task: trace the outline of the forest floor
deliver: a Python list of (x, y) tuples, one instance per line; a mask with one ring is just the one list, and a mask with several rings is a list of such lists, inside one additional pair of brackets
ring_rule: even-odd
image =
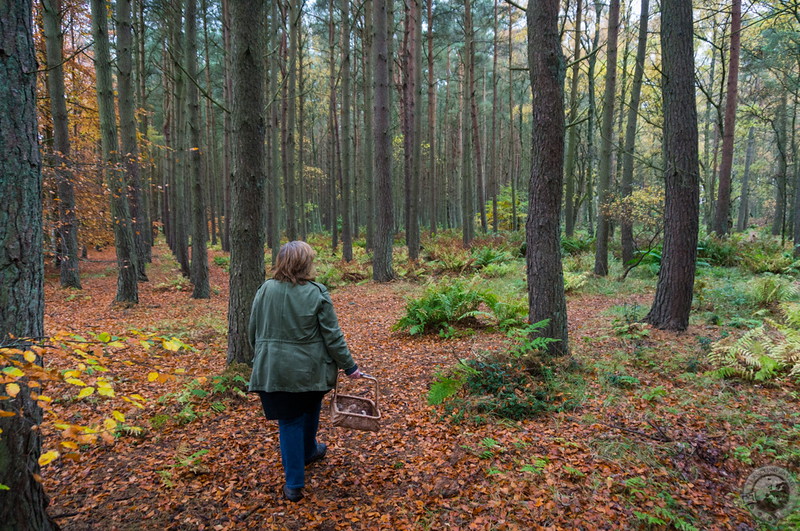
[[(462, 358), (501, 348), (506, 337), (487, 328), (452, 339), (391, 331), (404, 309), (405, 297), (419, 292), (419, 286), (408, 282), (350, 285), (331, 292), (345, 337), (359, 365), (380, 380), (382, 428), (378, 433), (346, 431), (332, 426), (324, 409), (319, 440), (328, 444), (328, 457), (308, 468), (305, 498), (295, 505), (284, 500), (276, 423), (264, 420), (257, 396), (237, 396), (224, 387), (215, 394), (209, 383), (225, 370), (228, 274), (211, 261), (211, 300), (194, 300), (163, 245), (156, 247), (148, 282), (140, 284), (140, 304), (131, 310), (112, 307), (116, 278), (113, 252), (92, 253), (82, 264), (83, 291), (60, 289), (56, 272), (49, 270), (46, 282), (46, 333), (130, 335), (130, 329), (176, 335), (195, 349), (175, 352), (138, 349), (131, 343), (113, 351), (104, 362), (118, 395), (135, 393), (147, 400), (143, 410), (116, 399), (93, 396), (77, 400), (75, 388), (63, 382), (48, 383), (44, 392), (54, 398), (53, 412), (73, 423), (96, 424), (113, 408), (125, 413), (125, 425), (145, 428), (139, 434), (119, 429), (115, 441), (84, 446), (78, 460), (59, 459), (43, 468), (44, 485), (51, 500), (49, 512), (64, 529), (555, 529), (679, 528), (752, 529), (759, 527), (739, 496), (746, 478), (755, 468), (775, 462), (797, 473), (800, 460), (797, 435), (798, 388), (784, 385), (769, 388), (705, 377), (704, 344), (720, 335), (716, 326), (693, 324), (686, 333), (676, 334), (647, 329), (625, 334), (614, 333), (610, 312), (626, 304), (650, 305), (652, 294), (573, 294), (567, 299), (572, 353), (578, 362), (577, 407), (523, 421), (489, 419), (428, 405), (426, 395), (434, 373)], [(45, 362), (64, 371), (76, 365), (74, 358), (54, 352)], [(45, 449), (51, 449), (58, 437), (45, 425)]]

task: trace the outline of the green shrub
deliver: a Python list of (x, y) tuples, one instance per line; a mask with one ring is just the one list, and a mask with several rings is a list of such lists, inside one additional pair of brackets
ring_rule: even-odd
[(761, 307), (767, 307), (775, 304), (789, 301), (797, 297), (799, 291), (796, 285), (789, 279), (776, 275), (768, 273), (754, 279), (750, 284), (749, 294), (755, 304)]
[(579, 273), (572, 273), (565, 270), (563, 274), (564, 280), (564, 288), (565, 292), (571, 292), (576, 291), (586, 285), (591, 277), (591, 273), (587, 272)]
[(718, 368), (712, 374), (725, 378), (738, 378), (751, 381), (764, 382), (786, 378), (800, 382), (800, 304), (782, 304), (783, 322), (771, 319), (765, 319), (762, 325), (747, 332), (739, 338), (727, 337), (713, 344), (709, 358), (709, 362)]
[(490, 265), (501, 264), (508, 262), (514, 258), (506, 251), (492, 247), (474, 248), (471, 254), (475, 265), (478, 268), (484, 268)]
[(590, 250), (594, 243), (595, 239), (591, 237), (581, 238), (577, 236), (570, 237), (562, 236), (561, 239), (561, 247), (564, 254), (569, 255), (579, 254)]
[(215, 265), (216, 265), (222, 269), (226, 272), (228, 272), (230, 268), (230, 255), (219, 255), (213, 257), (213, 261)]
[(727, 238), (720, 238), (714, 235), (705, 237), (698, 242), (698, 259), (707, 263), (712, 266), (716, 266), (731, 267), (737, 265), (740, 254), (739, 239), (735, 234)]
[(487, 295), (459, 279), (456, 280), (428, 287), (421, 298), (409, 300), (406, 305), (405, 314), (394, 326), (394, 330), (406, 330), (412, 335), (434, 332), (439, 332), (441, 336), (452, 332), (452, 325), (476, 316), (480, 305), (486, 301)]

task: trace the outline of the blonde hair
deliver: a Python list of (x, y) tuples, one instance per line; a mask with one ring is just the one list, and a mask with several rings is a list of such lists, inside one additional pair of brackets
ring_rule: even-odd
[(310, 245), (302, 241), (292, 241), (281, 246), (277, 256), (276, 263), (274, 269), (273, 278), (277, 280), (294, 284), (304, 284), (308, 281), (314, 279), (313, 263), (316, 253)]

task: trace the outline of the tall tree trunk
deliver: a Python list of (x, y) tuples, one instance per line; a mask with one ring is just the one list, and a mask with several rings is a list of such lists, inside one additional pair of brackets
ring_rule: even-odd
[(392, 0), (374, 0), (373, 41), (374, 89), (373, 136), (375, 140), (373, 171), (375, 178), (376, 210), (376, 223), (373, 265), (373, 279), (377, 282), (387, 282), (395, 278), (392, 266), (393, 228), (393, 206), (391, 182), (392, 169), (391, 165), (390, 106), (389, 64), (390, 60), (388, 42), (389, 31), (387, 22)]
[(147, 74), (145, 55), (146, 29), (144, 10), (146, 0), (135, 0), (134, 23), (136, 27), (135, 36), (136, 40), (137, 92), (137, 103), (141, 117), (138, 121), (139, 137), (145, 142), (140, 151), (145, 161), (146, 175), (143, 175), (142, 195), (143, 201), (140, 214), (145, 232), (144, 259), (146, 263), (152, 262), (152, 247), (154, 243), (153, 225), (152, 220), (156, 216), (157, 208), (153, 207), (156, 198), (153, 189), (153, 163), (149, 146), (147, 142), (149, 125), (147, 109), (147, 88), (146, 84)]
[(781, 100), (773, 126), (776, 136), (776, 142), (778, 150), (778, 169), (775, 177), (776, 187), (776, 205), (772, 223), (771, 233), (776, 236), (784, 234), (786, 218), (787, 187), (788, 149), (788, 136), (787, 132), (788, 126), (788, 94), (783, 92)]
[(561, 260), (560, 219), (564, 164), (564, 118), (563, 85), (564, 81), (563, 60), (557, 23), (559, 8), (559, 0), (529, 0), (527, 15), (528, 58), (532, 92), (535, 96), (532, 102), (532, 160), (529, 193), (529, 210), (526, 225), (527, 252), (526, 256), (529, 305), (529, 322), (534, 323), (549, 319), (547, 326), (539, 332), (542, 336), (560, 340), (548, 346), (549, 353), (557, 355), (569, 353), (566, 304)]
[(410, 0), (404, 3), (406, 10), (404, 26), (405, 26), (403, 57), (403, 123), (404, 164), (403, 168), (404, 178), (404, 220), (409, 259), (416, 260), (419, 254), (419, 217), (418, 206), (419, 202), (418, 145), (421, 140), (416, 126), (420, 103), (418, 96), (419, 72), (417, 68), (420, 43), (418, 24), (421, 14), (419, 0)]
[[(712, 165), (712, 157), (716, 159), (718, 133), (717, 112), (712, 95), (716, 74), (717, 49), (712, 46), (710, 50), (711, 60), (709, 69), (708, 86), (704, 116), (703, 147), (703, 161), (704, 178), (703, 182), (704, 200), (704, 216), (707, 232), (712, 232), (712, 225), (715, 193), (714, 186), (715, 175), (714, 171), (715, 161)], [(717, 24), (712, 24), (712, 31), (711, 42), (715, 44), (719, 29)]]
[(730, 207), (732, 183), (731, 179), (733, 156), (736, 112), (738, 100), (738, 85), (741, 27), (741, 0), (733, 0), (731, 10), (731, 28), (730, 51), (726, 96), (719, 183), (713, 230), (720, 236), (728, 234), (729, 230)]
[(289, 0), (289, 28), (290, 32), (289, 41), (289, 59), (287, 67), (288, 83), (287, 121), (286, 126), (287, 135), (286, 144), (287, 151), (284, 155), (287, 161), (287, 170), (284, 178), (286, 185), (286, 229), (287, 237), (290, 241), (297, 239), (297, 211), (296, 190), (297, 184), (295, 159), (296, 145), (295, 129), (296, 117), (297, 58), (298, 52), (299, 28), (302, 18), (302, 5), (300, 0)]
[(140, 171), (136, 116), (135, 115), (135, 92), (132, 77), (133, 54), (132, 45), (132, 8), (130, 0), (117, 0), (117, 12), (116, 19), (118, 87), (121, 151), (123, 162), (127, 176), (127, 191), (132, 221), (132, 226), (136, 255), (138, 280), (147, 281), (145, 268), (148, 245), (145, 234), (147, 230), (143, 213), (144, 207)]
[(582, 32), (581, 28), (583, 7), (582, 0), (577, 0), (573, 45), (572, 68), (570, 84), (569, 124), (568, 143), (565, 167), (565, 234), (570, 237), (574, 234), (576, 208), (575, 187), (575, 164), (578, 148), (578, 128), (576, 123), (579, 110), (578, 84), (580, 69), (579, 59), (581, 47), (581, 38)]
[[(171, 55), (173, 60), (174, 93), (174, 122), (176, 130), (174, 155), (176, 159), (171, 198), (171, 211), (174, 227), (174, 253), (183, 276), (189, 278), (191, 274), (190, 260), (188, 247), (189, 225), (189, 197), (187, 156), (189, 147), (187, 129), (188, 131), (186, 96), (187, 98), (187, 82), (183, 63), (185, 59), (185, 53), (182, 42), (182, 26), (184, 5), (184, 0), (176, 0), (171, 5), (173, 10)], [(194, 82), (190, 79), (189, 84)]]
[(351, 156), (352, 141), (351, 120), (351, 66), (350, 31), (349, 0), (340, 0), (342, 18), (341, 22), (342, 86), (341, 132), (342, 138), (341, 144), (342, 184), (341, 190), (342, 198), (342, 258), (347, 262), (352, 261), (353, 255), (352, 247), (351, 202), (352, 192), (351, 185), (352, 179)]
[(612, 146), (613, 123), (617, 70), (617, 58), (620, 0), (611, 0), (609, 10), (606, 71), (601, 136), (600, 158), (598, 172), (598, 213), (595, 262), (594, 267), (594, 274), (605, 277), (608, 273), (608, 257), (609, 217), (605, 206), (610, 196), (611, 166), (613, 153)]
[[(33, 29), (31, 0), (0, 1), (0, 195), (3, 199), (0, 210), (3, 221), (0, 225), (0, 345), (7, 348), (27, 349), (27, 343), (10, 338), (40, 338), (44, 332), (44, 278), (42, 218), (42, 181), (37, 129), (36, 86), (37, 65), (32, 34)], [(25, 380), (21, 378), (19, 394), (0, 401), (0, 411), (13, 416), (0, 416), (0, 483), (8, 489), (0, 491), (0, 531), (11, 531), (19, 529), (44, 530), (59, 529), (46, 513), (48, 498), (38, 478), (40, 471), (38, 460), (41, 453), (41, 432), (38, 428), (43, 415)]]
[(192, 247), (191, 266), (191, 280), (193, 284), (192, 299), (210, 299), (207, 247), (207, 227), (205, 197), (203, 184), (201, 136), (201, 122), (199, 96), (199, 91), (196, 83), (197, 77), (197, 18), (196, 14), (197, 0), (188, 0), (185, 19), (186, 57), (187, 76), (190, 80), (187, 86), (187, 118), (189, 142), (188, 156), (189, 168), (188, 175), (192, 191), (191, 196)]
[[(649, 0), (641, 0), (638, 42), (631, 91), (631, 95), (626, 127), (624, 149), (622, 164), (621, 194), (623, 198), (630, 196), (633, 190), (633, 172), (637, 125), (646, 51), (649, 10)], [(623, 220), (621, 226), (622, 264), (628, 264), (634, 257), (634, 245), (632, 225), (631, 220)]]
[(75, 211), (74, 187), (70, 156), (69, 126), (65, 95), (63, 60), (63, 33), (61, 27), (60, 0), (42, 0), (43, 9), (42, 13), (45, 36), (47, 64), (47, 83), (50, 100), (50, 106), (53, 123), (53, 151), (52, 156), (57, 185), (59, 219), (58, 226), (60, 281), (61, 287), (81, 288), (79, 265), (79, 254), (77, 233), (78, 223)]
[[(216, 116), (211, 98), (206, 98), (205, 105), (206, 112), (205, 129), (207, 156), (207, 161), (205, 165), (206, 185), (208, 189), (210, 228), (212, 245), (217, 245), (219, 191), (220, 185), (218, 177), (217, 139)], [(201, 8), (203, 15), (203, 23), (205, 66), (206, 73), (205, 78), (207, 94), (213, 94), (213, 88), (211, 80), (211, 64), (208, 27), (208, 13), (207, 0), (202, 0)]]
[(698, 133), (695, 88), (692, 11), (691, 3), (680, 0), (663, 0), (661, 17), (662, 83), (664, 118), (665, 206), (663, 259), (653, 304), (645, 320), (656, 328), (677, 331), (685, 330), (688, 326), (691, 308), (696, 261), (699, 220), (699, 178)]
[(339, 148), (337, 139), (338, 135), (336, 123), (336, 86), (335, 55), (334, 4), (333, 0), (329, 0), (328, 5), (329, 19), (328, 23), (329, 51), (329, 143), (329, 180), (330, 192), (329, 196), (330, 212), (331, 247), (334, 251), (338, 246), (338, 223), (337, 200), (337, 188), (336, 184), (339, 166), (337, 155)]
[[(588, 74), (587, 78), (588, 90), (587, 148), (586, 175), (585, 193), (587, 232), (589, 236), (594, 235), (594, 164), (596, 159), (595, 134), (596, 108), (595, 85), (595, 77), (597, 56), (600, 34), (600, 20), (602, 12), (603, 4), (600, 0), (595, 0), (594, 4), (595, 10), (595, 27), (591, 51), (588, 58)], [(590, 23), (587, 19), (587, 28)]]
[(269, 115), (269, 127), (267, 133), (269, 151), (267, 155), (267, 162), (269, 170), (266, 177), (269, 208), (265, 216), (267, 227), (267, 241), (271, 251), (271, 263), (275, 265), (280, 246), (280, 201), (281, 170), (279, 145), (280, 127), (280, 107), (278, 103), (280, 60), (278, 51), (280, 36), (280, 28), (278, 6), (278, 2), (270, 2), (270, 22), (267, 48), (270, 52), (268, 61), (269, 67), (268, 85), (269, 85), (267, 108)]
[[(225, 112), (223, 119), (223, 155), (222, 188), (223, 196), (222, 201), (223, 227), (221, 232), (222, 236), (222, 251), (230, 252), (231, 189), (233, 145), (232, 112)], [(222, 0), (222, 18), (224, 53), (223, 97), (225, 101), (225, 107), (230, 110), (233, 104), (232, 95), (233, 88), (232, 83), (232, 54), (230, 16), (230, 0)]]
[(428, 54), (427, 58), (428, 68), (428, 139), (429, 147), (428, 180), (429, 220), (431, 234), (435, 234), (437, 229), (437, 212), (438, 206), (437, 199), (439, 192), (437, 185), (437, 176), (436, 165), (437, 161), (436, 152), (437, 148), (436, 137), (437, 132), (436, 125), (437, 104), (436, 99), (436, 90), (434, 74), (433, 25), (433, 0), (427, 0), (427, 30)]
[(254, 294), (264, 279), (264, 256), (263, 215), (265, 176), (265, 133), (267, 129), (265, 115), (264, 34), (265, 0), (257, 0), (250, 2), (232, 2), (230, 6), (231, 26), (233, 101), (232, 129), (236, 132), (233, 155), (231, 226), (230, 293), (228, 319), (228, 341), (227, 364), (235, 362), (252, 364), (253, 350), (249, 343), (247, 331)]
[(474, 195), (475, 189), (473, 185), (472, 171), (474, 158), (472, 154), (472, 126), (470, 118), (470, 111), (472, 107), (472, 99), (474, 95), (472, 91), (474, 84), (471, 78), (474, 72), (472, 63), (473, 53), (473, 42), (474, 30), (472, 25), (471, 0), (465, 0), (464, 7), (464, 25), (465, 41), (462, 53), (463, 74), (462, 83), (463, 88), (462, 127), (462, 206), (463, 213), (462, 226), (462, 238), (464, 247), (468, 247), (474, 237)]
[[(749, 202), (749, 198), (750, 186), (749, 182), (751, 166), (753, 157), (755, 143), (754, 136), (754, 127), (750, 126), (748, 133), (748, 140), (746, 152), (745, 166), (741, 185), (740, 204), (736, 228), (737, 232), (742, 232), (748, 227), (750, 213)], [(797, 215), (795, 219), (800, 219)]]
[(297, 62), (298, 74), (298, 86), (300, 96), (298, 100), (298, 127), (299, 137), (298, 158), (297, 185), (299, 192), (299, 207), (298, 211), (300, 238), (305, 241), (309, 230), (306, 209), (306, 189), (305, 166), (305, 148), (304, 144), (305, 134), (305, 108), (304, 104), (305, 100), (305, 82), (303, 63), (303, 51), (304, 47), (303, 42), (303, 28), (302, 23), (298, 23), (298, 47), (299, 57)]
[(373, 168), (374, 148), (374, 140), (373, 109), (374, 104), (373, 53), (372, 29), (373, 19), (373, 0), (364, 0), (364, 21), (362, 35), (362, 41), (363, 51), (362, 56), (364, 87), (364, 117), (363, 164), (365, 175), (364, 184), (366, 192), (366, 243), (367, 249), (374, 250), (375, 224), (376, 214), (375, 189)]
[(137, 268), (137, 260), (127, 193), (128, 185), (123, 171), (119, 169), (119, 147), (115, 111), (108, 32), (108, 24), (106, 7), (104, 0), (91, 0), (93, 32), (97, 81), (96, 86), (103, 158), (103, 168), (110, 193), (111, 214), (114, 232), (118, 271), (117, 288), (115, 302), (125, 306), (131, 306), (138, 303)]

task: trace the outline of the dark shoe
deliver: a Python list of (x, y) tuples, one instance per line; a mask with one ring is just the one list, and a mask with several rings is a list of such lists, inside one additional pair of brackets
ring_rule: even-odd
[(302, 488), (290, 488), (285, 485), (283, 487), (283, 492), (284, 498), (292, 502), (297, 502), (304, 498)]
[(322, 460), (325, 456), (327, 451), (327, 445), (321, 443), (317, 443), (316, 452), (306, 461), (305, 466), (308, 466), (315, 462)]

